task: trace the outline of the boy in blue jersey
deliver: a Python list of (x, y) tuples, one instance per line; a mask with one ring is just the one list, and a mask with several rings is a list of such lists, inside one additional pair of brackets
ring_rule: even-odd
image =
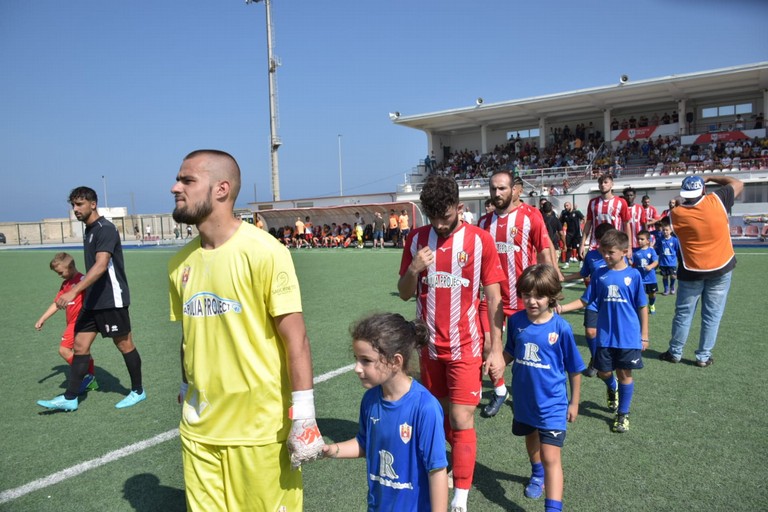
[[(525, 496), (536, 500), (546, 490), (545, 512), (558, 512), (562, 510), (563, 478), (561, 452), (566, 434), (566, 423), (577, 419), (580, 396), (581, 373), (585, 366), (576, 346), (574, 335), (568, 322), (552, 311), (561, 295), (562, 288), (556, 271), (549, 265), (536, 264), (525, 269), (518, 280), (518, 291), (525, 307), (525, 312), (519, 312), (509, 318), (504, 356), (506, 364), (513, 363), (512, 388), (514, 417), (512, 431), (514, 435), (524, 436), (533, 474), (525, 489)], [(569, 402), (565, 380), (570, 382), (571, 396)]]
[(650, 314), (655, 314), (655, 295), (658, 290), (656, 273), (656, 269), (659, 264), (659, 259), (655, 250), (651, 246), (650, 240), (651, 234), (645, 230), (641, 230), (637, 235), (639, 249), (635, 250), (633, 254), (633, 266), (640, 272), (648, 300)]
[(675, 288), (677, 275), (676, 274), (678, 262), (677, 257), (680, 248), (678, 238), (672, 235), (672, 231), (671, 227), (668, 223), (662, 225), (662, 236), (659, 241), (659, 266), (663, 281), (664, 289), (663, 295), (675, 294)]
[[(591, 355), (589, 363), (586, 369), (584, 370), (583, 375), (590, 378), (594, 377), (597, 373), (593, 365), (594, 355), (596, 350), (597, 316), (597, 310), (594, 304), (591, 304), (586, 307), (584, 315), (585, 338)], [(592, 276), (598, 270), (607, 266), (598, 247), (588, 251), (584, 258), (583, 263), (578, 273), (571, 274), (565, 277), (564, 281), (568, 281), (578, 277), (582, 277), (586, 287), (588, 286)], [(609, 223), (602, 223), (595, 229), (595, 236), (598, 243), (605, 233), (615, 228)]]
[(400, 314), (375, 314), (361, 320), (351, 328), (355, 358), (354, 370), (366, 391), (361, 402), (358, 433), (355, 438), (325, 446), (322, 455), (329, 458), (366, 458), (368, 489), (368, 511), (417, 512), (445, 512), (448, 505), (448, 486), (446, 444), (443, 426), (444, 418), (440, 403), (429, 391), (408, 375), (409, 360), (413, 351), (426, 345), (429, 339), (428, 327), (420, 321), (406, 321)]
[[(629, 431), (629, 412), (634, 390), (632, 370), (643, 368), (641, 352), (649, 346), (647, 299), (639, 272), (629, 266), (625, 257), (629, 248), (628, 235), (617, 230), (611, 230), (604, 235), (600, 242), (600, 248), (607, 266), (595, 274), (583, 296), (578, 300), (562, 306), (557, 310), (565, 312), (585, 307), (594, 302), (597, 308), (597, 348), (594, 360), (594, 366), (607, 387), (608, 409), (618, 412), (611, 431), (621, 433)], [(616, 378), (612, 371), (616, 369)]]

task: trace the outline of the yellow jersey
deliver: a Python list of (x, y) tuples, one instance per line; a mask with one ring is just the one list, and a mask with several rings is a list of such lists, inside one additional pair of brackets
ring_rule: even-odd
[(213, 445), (263, 445), (286, 440), (290, 427), (288, 412), (291, 401), (291, 389), (284, 346), (276, 328), (274, 317), (302, 311), (299, 285), (289, 251), (270, 234), (247, 223), (242, 223), (232, 238), (216, 249), (203, 250), (198, 237), (173, 256), (169, 263), (170, 319), (182, 322), (183, 340), (183, 366), (189, 385), (184, 400), (180, 431), (186, 438)]

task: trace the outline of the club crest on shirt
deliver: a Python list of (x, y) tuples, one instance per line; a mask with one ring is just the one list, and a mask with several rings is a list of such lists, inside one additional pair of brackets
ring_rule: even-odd
[(626, 286), (629, 286), (631, 284), (632, 280), (632, 278), (628, 276), (627, 276), (625, 277), (624, 278), (624, 282)]
[(548, 341), (550, 345), (554, 345), (558, 340), (559, 336), (559, 334), (555, 332), (552, 332), (548, 334)]
[(457, 258), (457, 262), (460, 267), (464, 267), (467, 263), (469, 258), (467, 252), (462, 250), (463, 251), (458, 252), (456, 258)]
[(182, 275), (181, 284), (182, 288), (185, 288), (188, 281), (191, 268), (190, 266), (186, 266), (183, 271)]
[(518, 230), (517, 226), (514, 226), (514, 225), (509, 228), (509, 234), (511, 237), (515, 237), (518, 231)]
[(403, 443), (406, 444), (411, 440), (412, 436), (412, 427), (406, 423), (404, 423), (399, 426), (400, 437)]

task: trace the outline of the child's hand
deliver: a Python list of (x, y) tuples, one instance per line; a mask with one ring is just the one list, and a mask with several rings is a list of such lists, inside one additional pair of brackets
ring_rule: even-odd
[(567, 412), (567, 420), (570, 424), (571, 423), (575, 422), (578, 416), (579, 403), (574, 403), (576, 404), (569, 404)]
[(322, 458), (337, 458), (339, 450), (339, 447), (337, 443), (331, 444), (333, 445), (326, 444), (323, 446), (322, 453)]
[(563, 310), (562, 306), (560, 303), (556, 303), (555, 307), (555, 311), (558, 315), (562, 314), (562, 310)]
[(641, 343), (642, 343), (642, 347), (641, 351), (645, 351), (649, 346), (649, 340), (642, 340)]
[(39, 331), (42, 330), (43, 324), (44, 326), (44, 321), (39, 321), (35, 323), (35, 329)]

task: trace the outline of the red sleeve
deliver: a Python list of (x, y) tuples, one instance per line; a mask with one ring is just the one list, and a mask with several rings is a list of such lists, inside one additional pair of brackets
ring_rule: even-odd
[(593, 219), (593, 209), (592, 207), (594, 199), (591, 199), (588, 203), (586, 221), (591, 222)]
[(630, 221), (631, 217), (628, 206), (626, 202), (623, 198), (618, 198), (621, 205), (620, 212), (620, 217), (622, 222), (625, 223)]
[(402, 277), (406, 272), (408, 268), (412, 261), (411, 246), (412, 240), (416, 234), (417, 234), (418, 230), (412, 230), (408, 235), (405, 242), (403, 246), (403, 250), (399, 274)]
[(548, 233), (543, 217), (540, 211), (535, 208), (531, 208), (531, 228), (529, 236), (533, 244), (539, 252), (550, 247)]
[(480, 232), (480, 239), (483, 246), (482, 253), (481, 278), (481, 282), (484, 286), (501, 282), (505, 280), (505, 274), (501, 266), (495, 243), (492, 236), (488, 232), (484, 230)]

